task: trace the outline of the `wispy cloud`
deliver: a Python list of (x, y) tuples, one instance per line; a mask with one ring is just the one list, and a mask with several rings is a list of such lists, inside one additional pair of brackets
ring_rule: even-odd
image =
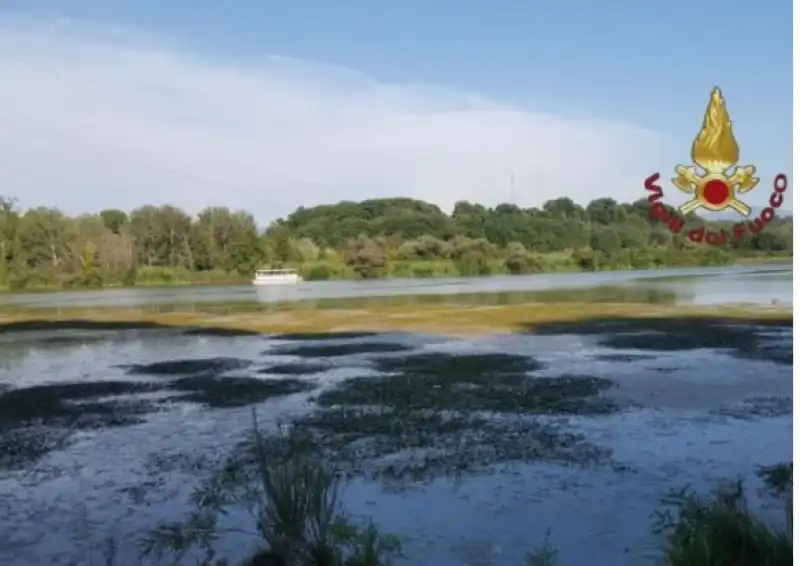
[(0, 24), (0, 193), (17, 196), (23, 206), (55, 205), (70, 213), (113, 207), (128, 209), (144, 203), (173, 203), (193, 212), (212, 203), (248, 209), (264, 222), (300, 206), (376, 197), (407, 196), (428, 200), (449, 209), (455, 201), (465, 199), (491, 205), (508, 200), (510, 175), (515, 174), (515, 201), (526, 207), (566, 194), (581, 202), (606, 195), (629, 201), (642, 196), (641, 180), (656, 167), (661, 140), (656, 134), (629, 124), (540, 114), (479, 95), (423, 85), (385, 85), (355, 71), (280, 57), (267, 57), (257, 65), (204, 59), (134, 34), (61, 22), (56, 25)]

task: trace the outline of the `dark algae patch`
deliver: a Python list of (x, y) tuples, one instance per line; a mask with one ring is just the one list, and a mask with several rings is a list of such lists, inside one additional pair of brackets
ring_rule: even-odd
[(542, 363), (528, 356), (508, 354), (484, 354), (454, 355), (436, 353), (376, 360), (377, 370), (392, 374), (384, 377), (352, 379), (346, 382), (339, 388), (325, 393), (320, 397), (320, 404), (348, 404), (381, 405), (402, 409), (428, 409), (536, 413), (557, 413), (564, 412), (572, 414), (606, 412), (612, 408), (610, 404), (594, 402), (594, 397), (613, 384), (610, 380), (586, 376), (532, 377), (528, 373), (545, 368)]
[[(160, 410), (173, 401), (198, 403), (210, 408), (233, 408), (258, 403), (270, 399), (313, 389), (313, 382), (290, 379), (272, 380), (241, 376), (224, 376), (225, 373), (248, 367), (252, 363), (246, 359), (218, 358), (173, 360), (126, 367), (128, 374), (168, 378), (154, 381), (91, 381), (48, 384), (22, 388), (10, 388), (4, 384), (0, 385), (0, 468), (17, 467), (34, 460), (53, 450), (65, 447), (75, 431), (141, 424), (147, 415)], [(155, 392), (166, 393), (164, 397), (157, 399), (137, 398), (137, 395)]]
[[(321, 406), (350, 405), (384, 406), (400, 410), (424, 410), (487, 411), (509, 413), (565, 413), (572, 414), (603, 413), (614, 409), (610, 402), (597, 403), (593, 398), (613, 384), (610, 380), (587, 376), (530, 377), (523, 370), (514, 372), (492, 371), (478, 366), (472, 372), (458, 371), (459, 366), (470, 367), (469, 362), (455, 358), (452, 372), (427, 372), (404, 371), (395, 375), (349, 379), (336, 388), (322, 393), (317, 400)], [(531, 361), (530, 368), (537, 363)], [(439, 359), (431, 364), (439, 364)]]
[[(793, 324), (791, 320), (757, 319), (732, 319), (701, 317), (685, 317), (681, 318), (616, 318), (587, 320), (573, 322), (530, 325), (528, 332), (541, 335), (574, 334), (581, 335), (597, 335), (599, 345), (615, 349), (666, 351), (680, 351), (700, 349), (716, 349), (744, 359), (763, 360), (789, 365), (793, 364), (791, 330)], [(785, 333), (787, 340), (777, 341), (767, 338), (766, 334), (776, 331)]]
[(104, 397), (136, 394), (154, 390), (147, 384), (116, 381), (110, 382), (98, 381), (94, 382), (53, 384), (8, 390), (0, 394), (0, 468), (16, 467), (38, 458), (50, 451), (64, 446), (74, 431), (131, 425), (143, 422), (144, 416), (158, 409), (157, 403), (138, 399), (103, 399)]
[(200, 327), (196, 328), (191, 328), (184, 331), (183, 334), (187, 336), (200, 336), (223, 337), (232, 337), (257, 336), (262, 334), (258, 332), (249, 330), (228, 328), (207, 328)]
[(251, 365), (251, 361), (234, 358), (216, 357), (214, 358), (172, 360), (138, 365), (126, 366), (130, 375), (170, 376), (189, 375), (193, 374), (206, 373), (220, 374), (229, 371), (243, 369)]
[(770, 418), (791, 415), (793, 411), (793, 399), (786, 397), (774, 397), (760, 397), (749, 399), (737, 404), (720, 408), (716, 412), (723, 415), (746, 419), (751, 418)]
[(320, 341), (329, 340), (354, 339), (377, 336), (376, 332), (343, 332), (321, 333), (306, 333), (299, 332), (293, 333), (276, 334), (271, 337), (275, 339), (291, 341)]
[(12, 339), (14, 344), (23, 344), (23, 345), (49, 349), (74, 347), (86, 344), (92, 344), (105, 341), (109, 339), (108, 335), (100, 334), (84, 334), (69, 332), (69, 333), (45, 335), (34, 333), (26, 333), (22, 336), (14, 336)]
[[(0, 334), (5, 333), (38, 330), (52, 331), (63, 330), (107, 330), (111, 331), (128, 330), (141, 330), (174, 329), (174, 326), (148, 321), (113, 321), (82, 319), (77, 318), (62, 320), (30, 320), (0, 323)], [(249, 336), (260, 335), (260, 332), (251, 330), (228, 328), (202, 327), (184, 327), (183, 334), (193, 336), (209, 336), (228, 337)]]
[[(0, 390), (0, 468), (16, 467), (36, 459), (51, 451), (66, 446), (75, 431), (141, 424), (147, 415), (162, 409), (170, 402), (188, 402), (201, 404), (209, 408), (232, 408), (255, 404), (274, 398), (311, 390), (316, 386), (313, 382), (290, 379), (271, 380), (242, 376), (219, 376), (211, 371), (167, 381), (149, 382), (102, 381), (66, 383)], [(173, 393), (157, 400), (138, 398), (134, 395), (154, 392)], [(170, 362), (162, 362), (169, 368)]]
[(397, 372), (417, 376), (429, 376), (433, 375), (464, 380), (487, 378), (493, 376), (517, 374), (544, 369), (544, 365), (531, 357), (511, 354), (479, 354), (457, 355), (441, 353), (432, 353), (393, 358), (383, 358), (375, 361), (376, 368), (380, 371), (387, 372)]
[(331, 365), (321, 364), (302, 364), (298, 363), (294, 364), (290, 363), (288, 364), (279, 364), (265, 367), (258, 370), (258, 373), (265, 374), (292, 375), (305, 375), (323, 372), (331, 369)]
[[(292, 422), (292, 435), (303, 439), (310, 450), (317, 450), (347, 473), (394, 481), (417, 481), (444, 475), (471, 473), (514, 462), (548, 460), (587, 464), (608, 460), (608, 453), (558, 424), (540, 420), (538, 414), (600, 414), (615, 410), (614, 406), (598, 395), (612, 385), (611, 381), (589, 376), (532, 377), (530, 373), (544, 368), (542, 363), (528, 356), (505, 354), (459, 354), (431, 353), (373, 360), (374, 367), (386, 375), (349, 379), (317, 396), (319, 409)], [(270, 439), (270, 446), (278, 458), (285, 438)]]
[(123, 411), (115, 417), (115, 409), (123, 408), (132, 405), (115, 401), (87, 401), (101, 397), (140, 393), (154, 390), (149, 384), (114, 381), (98, 381), (82, 383), (67, 383), (37, 386), (19, 389), (12, 389), (0, 395), (0, 427), (7, 428), (33, 423), (62, 426), (74, 426), (75, 422), (95, 416), (109, 417), (111, 421), (124, 420)]
[(313, 358), (336, 357), (361, 354), (386, 353), (393, 353), (407, 351), (411, 349), (409, 347), (401, 344), (389, 342), (365, 342), (363, 343), (322, 344), (291, 346), (280, 347), (263, 353), (273, 355), (287, 355)]
[(211, 375), (198, 375), (178, 379), (171, 384), (170, 389), (186, 393), (172, 400), (200, 403), (210, 408), (228, 408), (245, 406), (261, 402), (273, 398), (310, 390), (314, 388), (313, 384), (296, 379), (268, 380), (248, 377), (228, 376), (223, 377)]
[(591, 357), (593, 359), (599, 361), (628, 363), (630, 362), (652, 360), (658, 359), (658, 356), (653, 355), (635, 354), (602, 354)]
[[(291, 434), (293, 445), (305, 445), (308, 451), (318, 453), (344, 473), (388, 481), (402, 486), (405, 482), (428, 480), (438, 476), (475, 473), (513, 462), (546, 460), (583, 464), (595, 463), (608, 459), (608, 452), (589, 443), (582, 436), (564, 431), (560, 427), (520, 416), (508, 418), (494, 418), (463, 412), (375, 410), (353, 407), (340, 407), (326, 410), (319, 410), (294, 422)], [(288, 437), (269, 437), (266, 447), (274, 458), (285, 457)]]

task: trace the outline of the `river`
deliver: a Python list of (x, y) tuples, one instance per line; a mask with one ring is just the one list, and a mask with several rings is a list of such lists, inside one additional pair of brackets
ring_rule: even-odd
[(295, 286), (256, 287), (249, 285), (114, 289), (95, 291), (24, 293), (0, 294), (0, 309), (16, 307), (55, 308), (84, 307), (127, 307), (164, 305), (188, 307), (209, 304), (230, 304), (249, 307), (286, 301), (310, 303), (365, 298), (409, 297), (412, 301), (438, 296), (445, 300), (462, 296), (472, 297), (481, 294), (505, 295), (524, 292), (534, 299), (537, 293), (562, 290), (575, 290), (610, 287), (622, 292), (640, 289), (676, 292), (681, 301), (692, 304), (749, 303), (760, 304), (772, 302), (791, 305), (792, 266), (787, 264), (754, 267), (748, 266), (735, 267), (613, 271), (604, 272), (456, 278), (308, 282)]
[[(444, 451), (449, 455), (414, 469), (414, 456), (398, 439), (395, 453), (361, 466), (347, 486), (343, 505), (357, 517), (370, 517), (386, 530), (404, 537), (408, 564), (521, 566), (524, 552), (541, 542), (547, 531), (562, 564), (629, 565), (651, 563), (661, 543), (651, 532), (650, 521), (664, 491), (687, 484), (705, 490), (720, 479), (742, 476), (753, 491), (751, 499), (767, 516), (778, 517), (781, 509), (756, 491), (755, 467), (792, 459), (792, 330), (784, 326), (699, 328), (691, 322), (664, 330), (632, 328), (617, 332), (578, 327), (535, 334), (500, 334), (464, 339), (412, 334), (334, 336), (326, 339), (262, 335), (217, 335), (171, 329), (90, 330), (34, 330), (0, 333), (0, 392), (17, 400), (0, 408), (39, 418), (35, 426), (0, 420), (0, 563), (15, 566), (103, 563), (100, 550), (109, 536), (116, 540), (121, 564), (135, 564), (137, 538), (157, 524), (187, 516), (191, 489), (212, 472), (248, 432), (253, 407), (265, 427), (315, 411), (311, 396), (340, 387), (351, 378), (369, 379), (401, 370), (431, 380), (423, 364), (440, 369), (443, 383), (450, 368), (459, 368), (486, 400), (515, 404), (491, 389), (496, 371), (520, 372), (538, 382), (609, 383), (591, 404), (563, 405), (535, 418), (559, 440), (560, 451), (529, 449), (543, 437), (520, 417), (515, 422), (483, 424), (483, 447), (470, 447), (468, 430)], [(749, 304), (773, 307), (792, 303), (792, 266), (758, 267), (416, 281), (309, 283), (276, 297), (247, 287), (204, 287), (0, 295), (0, 312), (34, 308), (57, 310), (72, 307), (212, 308), (257, 309), (294, 301), (317, 308), (373, 300), (425, 302), (447, 300), (504, 304), (566, 297), (696, 304)], [(220, 542), (229, 555), (242, 556), (249, 542), (238, 534)], [(386, 459), (421, 473), (400, 482), (387, 472)], [(224, 391), (190, 381), (210, 374), (232, 385)], [(263, 386), (296, 383), (311, 386), (277, 395)], [(461, 388), (437, 402), (447, 404), (472, 399)], [(392, 402), (420, 397), (420, 391), (402, 390)], [(448, 473), (454, 458), (469, 474)], [(636, 339), (644, 330), (654, 337), (646, 343)], [(428, 438), (430, 450), (439, 450), (438, 440)], [(488, 453), (497, 459), (476, 465)], [(179, 360), (176, 368), (157, 364)], [(136, 389), (150, 383), (158, 390)]]

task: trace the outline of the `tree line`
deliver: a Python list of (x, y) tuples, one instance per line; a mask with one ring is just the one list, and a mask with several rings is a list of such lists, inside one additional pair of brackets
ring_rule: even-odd
[[(450, 215), (431, 203), (407, 198), (378, 199), (301, 208), (261, 230), (252, 213), (211, 206), (193, 217), (174, 205), (143, 206), (129, 212), (114, 209), (71, 217), (53, 208), (19, 209), (13, 199), (0, 197), (0, 289), (101, 287), (105, 286), (244, 281), (259, 267), (297, 267), (306, 279), (409, 277), (536, 273), (545, 271), (598, 270), (678, 266), (723, 265), (757, 256), (789, 257), (792, 252), (792, 217), (776, 218), (759, 233), (750, 233), (724, 247), (692, 244), (684, 234), (674, 234), (650, 213), (650, 203), (645, 199), (623, 204), (609, 198), (596, 199), (584, 207), (567, 198), (554, 199), (537, 208), (524, 209), (510, 203), (492, 207), (459, 201)], [(687, 227), (704, 221), (693, 215), (687, 218)], [(732, 222), (709, 223), (717, 229), (730, 228)]]

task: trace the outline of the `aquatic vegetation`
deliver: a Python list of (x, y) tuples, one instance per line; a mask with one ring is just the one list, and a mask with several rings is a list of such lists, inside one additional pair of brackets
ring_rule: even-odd
[(125, 366), (128, 374), (135, 375), (166, 376), (172, 376), (205, 373), (220, 374), (226, 372), (245, 368), (252, 364), (252, 361), (233, 358), (215, 357), (217, 358), (172, 360), (139, 365)]
[(300, 335), (327, 335), (333, 340), (344, 332), (367, 333), (390, 331), (408, 331), (450, 335), (481, 334), (502, 331), (537, 333), (541, 334), (582, 333), (576, 322), (588, 321), (587, 333), (599, 321), (642, 320), (645, 325), (650, 321), (695, 320), (700, 324), (709, 323), (790, 327), (793, 319), (791, 309), (731, 308), (663, 305), (642, 303), (565, 302), (480, 306), (445, 304), (424, 308), (417, 305), (393, 306), (379, 302), (369, 308), (347, 308), (336, 302), (337, 308), (302, 308), (302, 302), (282, 309), (260, 309), (251, 305), (239, 313), (217, 313), (221, 306), (212, 304), (206, 313), (201, 306), (184, 307), (177, 305), (168, 312), (158, 313), (142, 308), (64, 309), (29, 309), (9, 310), (0, 317), (0, 333), (32, 329), (138, 329), (175, 328), (213, 334), (231, 330), (254, 333), (284, 333)]
[(96, 381), (94, 382), (51, 384), (8, 390), (0, 395), (0, 431), (31, 424), (77, 427), (86, 426), (96, 427), (105, 423), (109, 426), (130, 421), (138, 421), (135, 417), (146, 412), (146, 404), (120, 400), (94, 401), (86, 401), (95, 398), (116, 395), (147, 392), (153, 390), (151, 384), (113, 381)]
[(305, 342), (319, 340), (344, 339), (353, 339), (377, 336), (376, 332), (362, 332), (345, 331), (341, 332), (329, 333), (301, 332), (278, 334), (273, 335), (272, 338), (280, 340), (295, 341), (301, 341)]
[(740, 403), (730, 406), (723, 407), (715, 411), (719, 414), (742, 418), (752, 418), (756, 417), (767, 418), (778, 417), (792, 414), (793, 408), (793, 402), (791, 398), (787, 397), (756, 397), (758, 398), (747, 399)]
[(787, 505), (787, 524), (780, 526), (772, 525), (758, 518), (747, 505), (741, 480), (722, 484), (709, 495), (701, 495), (687, 488), (670, 493), (664, 500), (665, 509), (655, 514), (654, 531), (665, 537), (663, 560), (667, 566), (787, 566), (793, 563), (791, 520), (791, 504)]
[(322, 372), (331, 369), (331, 365), (321, 364), (285, 363), (287, 364), (278, 364), (265, 367), (258, 370), (258, 373), (265, 374), (292, 375), (307, 375)]
[(658, 358), (658, 356), (641, 354), (600, 354), (592, 357), (592, 359), (599, 361), (614, 362), (630, 362), (650, 360), (654, 360)]
[[(608, 400), (599, 401), (591, 398), (612, 385), (610, 380), (589, 376), (566, 375), (555, 377), (530, 377), (523, 373), (513, 374), (462, 374), (456, 372), (443, 374), (429, 373), (404, 373), (388, 376), (354, 378), (347, 380), (336, 388), (321, 393), (316, 401), (323, 406), (346, 405), (380, 405), (404, 411), (434, 409), (439, 410), (488, 411), (510, 413), (556, 413), (579, 414), (604, 413), (614, 410), (614, 405)], [(459, 358), (454, 356), (454, 366)]]
[(315, 400), (321, 408), (292, 422), (295, 431), (303, 434), (321, 451), (347, 473), (362, 474), (394, 482), (425, 480), (440, 475), (461, 474), (519, 461), (552, 460), (583, 463), (598, 462), (608, 458), (606, 452), (555, 425), (536, 422), (534, 414), (601, 414), (616, 410), (614, 404), (598, 395), (612, 385), (612, 381), (590, 376), (531, 377), (529, 373), (544, 368), (542, 363), (528, 356), (505, 354), (458, 354), (430, 353), (404, 356), (375, 358), (372, 365), (385, 375), (352, 378), (320, 393)]
[(380, 353), (392, 353), (410, 350), (410, 347), (401, 344), (390, 342), (357, 342), (337, 344), (288, 346), (279, 347), (264, 353), (274, 355), (286, 355), (302, 357), (324, 358), (345, 356), (350, 355)]
[(74, 432), (82, 430), (131, 425), (143, 422), (144, 416), (159, 409), (155, 402), (137, 399), (104, 398), (119, 395), (149, 392), (153, 390), (150, 384), (113, 381), (96, 381), (90, 382), (53, 384), (7, 390), (0, 392), (0, 468), (13, 468), (21, 466), (42, 456), (53, 450), (64, 447)]
[[(382, 480), (397, 487), (408, 487), (410, 482), (422, 481), (445, 475), (471, 474), (518, 462), (546, 460), (584, 465), (608, 461), (609, 452), (588, 442), (580, 435), (568, 432), (556, 425), (537, 422), (534, 418), (516, 415), (503, 417), (481, 415), (469, 412), (405, 411), (359, 407), (340, 407), (317, 411), (291, 422), (294, 438), (302, 438), (309, 449), (322, 455), (344, 473), (353, 476), (364, 476)], [(286, 440), (279, 437), (268, 437), (264, 445), (277, 458), (286, 451)], [(247, 459), (247, 450), (238, 450), (242, 458)]]
[(169, 385), (170, 389), (186, 393), (171, 399), (177, 401), (198, 403), (210, 408), (227, 408), (244, 406), (264, 401), (269, 399), (307, 391), (314, 388), (313, 384), (296, 379), (269, 380), (243, 376), (198, 375), (179, 378)]
[(171, 557), (177, 562), (192, 551), (198, 551), (206, 565), (229, 563), (217, 555), (213, 542), (226, 532), (220, 525), (220, 517), (237, 508), (245, 510), (253, 517), (251, 534), (258, 547), (242, 564), (248, 566), (391, 566), (395, 559), (403, 557), (398, 537), (381, 533), (376, 525), (370, 522), (360, 524), (344, 514), (340, 504), (343, 485), (336, 471), (307, 450), (296, 445), (296, 438), (285, 436), (287, 451), (278, 459), (266, 448), (266, 439), (259, 431), (254, 415), (254, 425), (249, 444), (254, 459), (250, 467), (233, 460), (221, 472), (200, 486), (191, 497), (195, 510), (186, 521), (159, 525), (143, 539), (143, 556), (157, 559)]
[(46, 427), (38, 427), (34, 428), (8, 429), (0, 431), (0, 470), (7, 469), (20, 469), (30, 462), (35, 460), (52, 451), (63, 448), (68, 444), (71, 434), (61, 429)]
[(757, 471), (758, 475), (769, 489), (777, 496), (792, 496), (793, 478), (793, 461), (786, 463), (782, 463), (766, 466), (760, 466)]
[[(46, 384), (20, 388), (0, 387), (0, 468), (19, 467), (35, 460), (53, 450), (65, 447), (76, 431), (134, 425), (144, 422), (147, 415), (165, 408), (172, 402), (192, 402), (211, 408), (228, 408), (245, 406), (278, 397), (311, 390), (316, 386), (311, 382), (294, 379), (270, 380), (244, 376), (222, 376), (226, 372), (246, 367), (252, 362), (233, 358), (212, 358), (208, 359), (177, 360), (127, 367), (129, 374), (167, 377), (172, 379), (155, 381), (90, 381)], [(137, 394), (166, 393), (162, 398), (137, 398)]]
[(544, 542), (537, 548), (533, 551), (527, 553), (525, 557), (525, 566), (557, 566), (558, 562), (558, 550), (551, 545), (549, 538), (550, 534), (548, 530), (545, 534)]
[(602, 413), (614, 409), (610, 402), (591, 399), (613, 384), (610, 380), (587, 376), (568, 375), (556, 377), (532, 377), (528, 374), (544, 368), (544, 364), (529, 356), (506, 354), (459, 354), (432, 353), (407, 356), (374, 359), (374, 367), (385, 375), (347, 379), (335, 388), (322, 392), (317, 398), (317, 403), (323, 407), (353, 405), (389, 407), (401, 411), (422, 410), (483, 411), (513, 413)]
[(529, 333), (543, 335), (573, 334), (598, 336), (599, 345), (610, 348), (619, 349), (670, 351), (692, 350), (705, 348), (725, 351), (735, 356), (750, 359), (766, 360), (791, 365), (793, 360), (791, 338), (777, 342), (768, 340), (763, 334), (767, 330), (783, 329), (790, 330), (793, 324), (792, 320), (761, 318), (751, 320), (694, 316), (677, 318), (646, 317), (628, 318), (604, 318), (536, 325), (529, 328)]
[(457, 355), (442, 353), (432, 353), (394, 358), (382, 358), (374, 361), (378, 370), (384, 372), (401, 372), (407, 374), (430, 376), (435, 375), (450, 377), (460, 376), (464, 379), (513, 374), (535, 371), (546, 367), (532, 357), (509, 354), (489, 354)]
[(13, 344), (17, 346), (21, 345), (30, 346), (52, 350), (58, 348), (62, 348), (66, 349), (88, 344), (93, 344), (101, 342), (108, 339), (108, 336), (101, 333), (85, 333), (69, 331), (56, 331), (53, 333), (48, 332), (46, 335), (36, 332), (31, 332), (19, 333), (11, 339)]
[(259, 332), (250, 330), (230, 328), (206, 328), (200, 327), (187, 329), (182, 333), (187, 336), (201, 336), (224, 337), (256, 336), (262, 334)]
[[(310, 462), (321, 465), (344, 490), (348, 476), (377, 479), (387, 486), (399, 489), (444, 476), (516, 471), (519, 462), (550, 462), (571, 466), (609, 466), (618, 473), (641, 471), (612, 460), (611, 452), (592, 443), (569, 427), (584, 419), (565, 419), (561, 415), (597, 416), (620, 410), (612, 403), (614, 381), (591, 375), (559, 375), (536, 358), (527, 355), (459, 353), (418, 354), (403, 346), (396, 351), (355, 352), (351, 349), (390, 343), (386, 339), (360, 340), (362, 332), (322, 333), (314, 344), (282, 344), (267, 351), (271, 358), (253, 362), (235, 357), (243, 355), (235, 343), (230, 358), (194, 358), (128, 366), (129, 374), (144, 377), (120, 377), (121, 381), (64, 383), (19, 389), (0, 383), (0, 467), (23, 467), (32, 459), (67, 446), (75, 430), (140, 423), (149, 413), (179, 400), (218, 409), (247, 406), (286, 395), (310, 393), (319, 384), (311, 374), (339, 366), (366, 366), (384, 373), (347, 379), (318, 393), (316, 409), (291, 421), (291, 433), (260, 437), (260, 448), (252, 440), (232, 448), (235, 456), (195, 495), (204, 497), (187, 521), (164, 526), (156, 534), (164, 551), (192, 548), (204, 553), (203, 536), (211, 543), (226, 536), (224, 521), (211, 521), (219, 509), (246, 503), (243, 493), (257, 494), (263, 511), (267, 489), (258, 486), (260, 461), (283, 464), (285, 472), (274, 472), (272, 482), (281, 485), (298, 485), (285, 480)], [(702, 345), (737, 356), (764, 359), (763, 352), (790, 337), (787, 321), (760, 324), (752, 334), (737, 321), (701, 317), (697, 331), (690, 327), (694, 320), (639, 319), (627, 325), (627, 318), (590, 333), (600, 341), (616, 336), (621, 342), (640, 331), (655, 338), (656, 346), (676, 335), (671, 351), (692, 350), (695, 337), (720, 329), (734, 345), (720, 346), (718, 338), (706, 338)], [(751, 519), (709, 511), (716, 499), (697, 495), (705, 511), (690, 513), (678, 505), (674, 523), (665, 529), (665, 556), (677, 556), (674, 566), (712, 564), (697, 549), (704, 545), (718, 549), (721, 542), (710, 540), (721, 531), (758, 549), (747, 555), (759, 565), (783, 564), (770, 558), (758, 561), (771, 547), (780, 549), (779, 528), (754, 529), (732, 523), (758, 522), (744, 504), (740, 505)], [(146, 470), (125, 488), (125, 496), (141, 506), (161, 501), (171, 470), (204, 477), (226, 457), (224, 453), (175, 454), (170, 449), (159, 453), (164, 461), (144, 463)], [(359, 524), (337, 511), (356, 531), (330, 521), (325, 541), (344, 557), (375, 554), (381, 534), (375, 525)], [(791, 397), (759, 397), (724, 406), (712, 420), (722, 422), (720, 415), (747, 418), (779, 417), (791, 414)], [(293, 517), (314, 515), (311, 502), (296, 498), (295, 488), (276, 489), (275, 501), (294, 501), (275, 505), (268, 524), (276, 525), (271, 532), (305, 532), (303, 526), (287, 526)], [(303, 555), (305, 534), (298, 539), (267, 538), (259, 530), (264, 513), (257, 512), (252, 524), (259, 549), (247, 564), (280, 564), (280, 541), (289, 539), (287, 554)], [(791, 464), (762, 469), (763, 478), (777, 493), (791, 490)], [(523, 546), (516, 549), (520, 564), (555, 565), (558, 553), (547, 543), (526, 559)], [(649, 347), (636, 347), (641, 352), (600, 354), (595, 359), (604, 362), (632, 362), (654, 359)], [(475, 318), (512, 316), (509, 310), (480, 309)], [(363, 360), (326, 360), (321, 358), (364, 353), (372, 355)], [(787, 394), (781, 386), (764, 393), (751, 385), (749, 394)], [(539, 341), (534, 330), (530, 337), (512, 338), (527, 352), (526, 340)], [(283, 336), (243, 340), (247, 348)], [(262, 324), (255, 317), (231, 318), (232, 323)], [(472, 314), (462, 309), (460, 322), (469, 323)], [(680, 527), (685, 536), (679, 541), (671, 536)], [(299, 357), (273, 361), (274, 354)], [(620, 367), (602, 363), (604, 373)], [(546, 322), (533, 327), (549, 333)], [(204, 418), (216, 418), (220, 413), (201, 413)], [(355, 559), (334, 564), (365, 564)], [(316, 472), (303, 473), (311, 484)], [(294, 525), (318, 525), (317, 519)], [(530, 543), (540, 539), (539, 533), (532, 533)], [(491, 348), (508, 337), (490, 341)], [(775, 368), (780, 378), (787, 367)], [(672, 376), (664, 376), (660, 383), (669, 383)], [(391, 316), (378, 324), (392, 324)], [(204, 558), (190, 552), (186, 558)], [(171, 335), (185, 334), (177, 327)]]
[[(358, 523), (343, 513), (339, 504), (346, 483), (337, 468), (306, 430), (293, 429), (272, 437), (264, 435), (256, 427), (244, 447), (250, 459), (230, 458), (222, 469), (199, 487), (191, 497), (195, 510), (183, 521), (159, 525), (144, 537), (142, 549), (145, 557), (160, 559), (171, 557), (178, 563), (193, 551), (206, 565), (230, 563), (218, 555), (214, 544), (228, 534), (220, 519), (236, 508), (246, 509), (253, 519), (252, 530), (236, 529), (235, 534), (250, 533), (257, 545), (256, 549), (241, 565), (388, 566), (403, 557), (401, 539), (383, 533), (372, 522)], [(703, 496), (687, 488), (672, 491), (663, 501), (663, 507), (654, 516), (653, 531), (665, 540), (660, 562), (668, 566), (788, 566), (792, 558), (791, 516), (786, 526), (772, 526), (756, 517), (746, 504), (741, 481), (721, 485), (709, 495)], [(549, 533), (545, 533), (544, 542), (519, 560), (527, 566), (557, 566), (559, 551), (550, 544)], [(791, 463), (761, 468), (759, 475), (785, 497), (790, 491)]]

